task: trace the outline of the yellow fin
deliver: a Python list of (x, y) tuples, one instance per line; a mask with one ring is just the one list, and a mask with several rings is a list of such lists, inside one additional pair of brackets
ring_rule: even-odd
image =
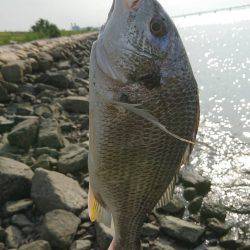
[(155, 211), (158, 208), (165, 206), (166, 204), (170, 202), (173, 197), (173, 195), (174, 191), (177, 178), (177, 175), (175, 175), (168, 187), (161, 198), (157, 204), (154, 209)]
[(88, 203), (88, 207), (89, 215), (91, 222), (97, 221), (101, 223), (102, 223), (108, 227), (111, 227), (111, 213), (104, 208), (97, 200), (94, 195), (94, 194), (90, 185), (89, 186)]

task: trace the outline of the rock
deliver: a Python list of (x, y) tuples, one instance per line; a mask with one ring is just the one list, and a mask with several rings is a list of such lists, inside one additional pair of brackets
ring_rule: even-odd
[(4, 243), (1, 243), (0, 241), (0, 250), (6, 250)]
[(189, 188), (185, 188), (183, 194), (184, 198), (188, 201), (190, 201), (194, 199), (197, 195), (196, 189), (193, 187), (187, 187)]
[(250, 240), (247, 240), (245, 243), (244, 241), (242, 246), (237, 249), (240, 250), (250, 250)]
[(150, 249), (155, 250), (187, 250), (188, 248), (179, 247), (174, 244), (170, 242), (164, 238), (160, 236), (160, 238), (153, 244), (155, 245), (150, 248)]
[(17, 105), (17, 109), (16, 114), (19, 115), (24, 116), (28, 116), (32, 115), (33, 111), (33, 107), (28, 103), (22, 103)]
[(64, 250), (68, 249), (72, 242), (77, 231), (77, 229), (80, 223), (80, 219), (70, 212), (62, 210), (53, 210), (45, 215), (43, 222), (41, 231), (41, 235), (42, 239), (46, 240), (50, 243), (53, 248), (57, 249)]
[(53, 170), (54, 166), (55, 168), (57, 164), (57, 160), (53, 158), (48, 155), (44, 154), (45, 155), (40, 155), (37, 160), (37, 161), (32, 167), (32, 169), (33, 171), (38, 168), (41, 168), (49, 170)]
[(220, 239), (220, 246), (226, 249), (238, 249), (243, 246), (243, 244), (242, 240), (240, 240), (238, 235), (236, 232), (236, 234), (232, 231), (229, 232), (229, 233), (224, 236)]
[(4, 103), (9, 101), (10, 100), (10, 96), (9, 96), (7, 91), (4, 87), (0, 81), (0, 103)]
[(1, 70), (3, 76), (5, 81), (9, 82), (18, 83), (22, 83), (23, 81), (23, 65), (19, 63), (15, 62), (14, 63), (10, 63), (6, 65), (3, 66)]
[(228, 233), (230, 229), (230, 228), (226, 226), (226, 225), (222, 223), (218, 220), (214, 218), (210, 218), (212, 219), (208, 219), (207, 222), (208, 222), (207, 227), (214, 232), (220, 237)]
[(189, 212), (192, 214), (197, 214), (201, 208), (203, 200), (203, 197), (202, 196), (194, 198), (189, 204), (188, 207)]
[(41, 156), (42, 155), (48, 155), (53, 158), (58, 159), (59, 157), (59, 153), (56, 149), (52, 149), (47, 147), (42, 147), (44, 148), (35, 148), (34, 151), (34, 156), (37, 157)]
[(91, 248), (91, 247), (92, 244), (90, 240), (78, 240), (76, 241), (71, 245), (70, 250), (90, 250)]
[(17, 201), (12, 201), (8, 202), (4, 205), (3, 210), (6, 215), (12, 215), (17, 213), (22, 212), (29, 209), (33, 206), (33, 201), (29, 199), (25, 199)]
[(32, 227), (35, 225), (23, 214), (15, 214), (17, 215), (13, 215), (11, 219), (12, 226), (13, 225), (20, 227), (18, 228), (28, 227)]
[(71, 68), (71, 65), (69, 61), (60, 61), (57, 66), (58, 69), (61, 70), (67, 70)]
[(142, 232), (142, 237), (146, 237), (151, 238), (149, 239), (156, 238), (159, 234), (159, 228), (156, 226), (150, 223), (147, 223), (143, 225)]
[(64, 144), (60, 129), (58, 124), (56, 120), (50, 119), (46, 119), (48, 120), (44, 120), (41, 124), (39, 133), (39, 137), (38, 141), (39, 147), (47, 147), (52, 148), (59, 149), (64, 147)]
[(180, 178), (184, 186), (189, 187), (195, 187), (198, 194), (203, 196), (207, 194), (210, 191), (211, 187), (211, 181), (203, 177), (196, 172), (192, 171), (183, 170), (180, 175)]
[(10, 144), (10, 145), (15, 146), (19, 148), (21, 148), (27, 151), (30, 147), (36, 143), (38, 134), (39, 124), (39, 120), (37, 117), (36, 119), (32, 118), (33, 119), (28, 119), (20, 123), (15, 127), (13, 129), (9, 134), (8, 136), (8, 140)]
[(39, 241), (35, 241), (31, 243), (26, 244), (21, 246), (18, 250), (51, 250), (50, 244), (46, 241), (42, 240), (37, 240)]
[(217, 203), (215, 203), (207, 199), (203, 202), (202, 207), (200, 213), (201, 220), (204, 221), (205, 221), (210, 218), (215, 218), (221, 221), (222, 222), (224, 222), (227, 214), (226, 210), (219, 204)]
[(72, 113), (87, 114), (88, 114), (89, 110), (89, 103), (87, 98), (86, 97), (78, 96), (72, 96), (62, 99), (62, 105), (65, 111)]
[(0, 226), (0, 242), (5, 242), (6, 234), (5, 230)]
[(54, 60), (53, 62), (53, 57), (49, 54), (45, 52), (41, 52), (38, 56), (37, 60), (38, 62), (38, 70), (41, 71), (45, 71), (49, 69), (50, 69), (53, 64)]
[(183, 202), (180, 198), (176, 197), (169, 202), (169, 203), (164, 206), (157, 209), (156, 211), (161, 214), (168, 215), (179, 215), (181, 218), (185, 210), (185, 206)]
[(8, 248), (18, 248), (22, 243), (24, 239), (23, 240), (23, 235), (22, 233), (17, 227), (13, 226), (8, 226), (6, 230), (6, 244)]
[(0, 116), (0, 134), (2, 134), (10, 131), (15, 125), (14, 121), (9, 120), (2, 116)]
[(113, 237), (110, 229), (103, 224), (101, 223), (97, 223), (95, 224), (96, 232), (97, 242), (101, 250), (102, 249), (108, 249), (112, 241)]
[(60, 158), (59, 157), (58, 167), (58, 171), (65, 174), (68, 173), (75, 173), (80, 171), (83, 173), (87, 173), (88, 171), (88, 152), (86, 149), (78, 147), (74, 147), (72, 148), (68, 147), (69, 149), (65, 148), (64, 152)]
[(62, 174), (53, 171), (49, 171), (42, 169), (36, 169), (34, 177), (32, 181), (32, 190), (31, 195), (38, 209), (43, 213), (51, 211), (55, 209), (62, 209), (70, 211), (74, 213), (79, 213), (83, 208), (87, 206), (87, 194), (84, 192), (76, 181)]
[(204, 234), (205, 230), (204, 228), (193, 223), (189, 222), (170, 216), (160, 216), (160, 229), (162, 232), (164, 234), (177, 239), (181, 241), (183, 241), (189, 244), (197, 244), (202, 235)]
[(23, 198), (26, 198), (30, 196), (31, 182), (31, 180), (33, 176), (33, 172), (28, 166), (24, 164), (8, 158), (0, 157), (0, 191), (1, 189), (0, 196), (0, 204), (7, 202), (5, 201), (16, 200)]

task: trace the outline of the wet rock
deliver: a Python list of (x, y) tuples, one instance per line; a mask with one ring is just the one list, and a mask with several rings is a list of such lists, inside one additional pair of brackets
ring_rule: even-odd
[(22, 83), (23, 81), (23, 68), (22, 64), (15, 62), (14, 63), (10, 63), (6, 65), (5, 65), (1, 68), (1, 72), (5, 81), (9, 82), (18, 83)]
[(159, 227), (156, 226), (150, 223), (147, 223), (143, 225), (142, 232), (142, 237), (155, 238), (159, 235)]
[(65, 111), (72, 113), (88, 114), (89, 110), (89, 103), (87, 98), (86, 97), (78, 96), (72, 96), (62, 99), (62, 105)]
[(8, 136), (8, 140), (10, 144), (10, 145), (14, 146), (27, 150), (33, 145), (36, 143), (38, 134), (39, 124), (39, 120), (37, 117), (36, 119), (32, 118), (33, 119), (27, 119), (27, 120), (20, 123), (15, 127), (13, 129), (9, 134)]
[(101, 223), (96, 223), (95, 225), (97, 237), (97, 242), (101, 250), (102, 249), (108, 249), (111, 243), (113, 238), (111, 230), (103, 224)]
[(0, 103), (4, 103), (9, 101), (10, 100), (10, 96), (9, 96), (7, 91), (4, 87), (0, 81)]
[(75, 173), (79, 171), (86, 173), (88, 170), (88, 151), (81, 147), (75, 146), (73, 147), (69, 147), (65, 148), (64, 152), (60, 158), (58, 164), (58, 171), (65, 174), (68, 173)]
[(78, 240), (76, 241), (71, 245), (70, 250), (90, 250), (91, 248), (91, 247), (92, 244), (90, 240)]
[(189, 203), (188, 208), (189, 212), (192, 214), (197, 214), (201, 208), (203, 200), (203, 197), (199, 196), (201, 197), (197, 197), (195, 198)]
[(22, 245), (23, 240), (24, 240), (22, 232), (16, 227), (14, 226), (8, 226), (6, 230), (6, 243), (7, 247), (11, 249), (12, 248), (17, 248), (21, 245)]
[(162, 233), (174, 238), (179, 239), (177, 240), (183, 241), (189, 244), (197, 244), (199, 241), (202, 235), (204, 234), (205, 230), (204, 228), (193, 223), (189, 222), (170, 216), (161, 216), (159, 217), (160, 221), (160, 229)]
[(189, 188), (185, 188), (183, 194), (184, 198), (188, 201), (190, 201), (194, 199), (197, 195), (197, 192), (195, 188), (193, 187), (187, 187)]
[(207, 222), (208, 223), (207, 226), (209, 229), (216, 233), (219, 237), (224, 235), (228, 233), (230, 229), (229, 227), (222, 223), (218, 220), (214, 218), (210, 218), (212, 219), (208, 219)]
[(70, 178), (62, 174), (53, 171), (49, 171), (42, 169), (36, 169), (34, 177), (32, 181), (32, 190), (31, 194), (38, 209), (43, 213), (45, 213), (55, 209), (63, 209), (71, 211), (75, 213), (79, 213), (83, 208), (87, 206), (87, 195), (81, 188), (77, 182)]
[(7, 202), (5, 201), (16, 200), (23, 198), (26, 198), (30, 196), (31, 182), (31, 180), (33, 176), (33, 172), (28, 166), (24, 164), (8, 158), (0, 157), (0, 191), (1, 189), (0, 196), (0, 204)]
[(50, 243), (53, 248), (57, 249), (64, 250), (68, 249), (72, 242), (77, 231), (77, 229), (80, 223), (80, 219), (70, 212), (62, 210), (53, 210), (45, 215), (43, 222), (41, 231), (41, 235), (42, 239), (46, 240)]
[(28, 227), (32, 227), (35, 225), (23, 214), (15, 214), (17, 215), (13, 215), (11, 219), (11, 224), (20, 227), (18, 228)]
[(56, 120), (51, 119), (47, 119), (42, 122), (40, 128), (38, 141), (39, 147), (47, 147), (52, 148), (59, 149), (64, 147), (64, 144), (60, 129), (58, 124)]
[(5, 117), (0, 116), (0, 134), (2, 134), (10, 131), (15, 125), (14, 121), (6, 119)]
[(27, 210), (33, 206), (33, 201), (29, 199), (25, 199), (17, 201), (12, 201), (8, 202), (4, 205), (3, 210), (6, 215), (12, 215)]
[(176, 197), (174, 197), (169, 203), (164, 206), (157, 209), (157, 212), (161, 214), (168, 215), (177, 215), (181, 217), (183, 214), (185, 210), (185, 206), (183, 202), (180, 198)]
[(46, 241), (42, 240), (37, 240), (39, 241), (35, 241), (31, 243), (26, 244), (21, 246), (18, 250), (51, 250), (50, 244)]
[(226, 211), (220, 204), (216, 203), (213, 202), (208, 199), (207, 199), (203, 202), (201, 210), (200, 215), (202, 221), (205, 221), (210, 218), (215, 218), (221, 221), (222, 222), (224, 222), (226, 217), (227, 212)]

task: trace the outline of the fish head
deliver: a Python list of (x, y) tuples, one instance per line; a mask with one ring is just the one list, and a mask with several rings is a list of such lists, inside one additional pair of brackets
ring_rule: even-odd
[(171, 19), (157, 0), (114, 0), (107, 22), (102, 28), (98, 39), (96, 55), (100, 68), (111, 78), (120, 82), (127, 84), (143, 82), (147, 84), (151, 87), (160, 86), (162, 77), (167, 74), (171, 74), (171, 70), (176, 71), (176, 65), (174, 65), (183, 54), (186, 55), (182, 42), (175, 26)]

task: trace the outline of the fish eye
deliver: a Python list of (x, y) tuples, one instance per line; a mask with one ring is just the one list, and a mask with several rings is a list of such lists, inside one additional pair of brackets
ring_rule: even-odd
[(157, 37), (163, 37), (167, 32), (166, 26), (164, 22), (161, 18), (155, 17), (151, 20), (150, 25), (150, 30), (153, 35)]

